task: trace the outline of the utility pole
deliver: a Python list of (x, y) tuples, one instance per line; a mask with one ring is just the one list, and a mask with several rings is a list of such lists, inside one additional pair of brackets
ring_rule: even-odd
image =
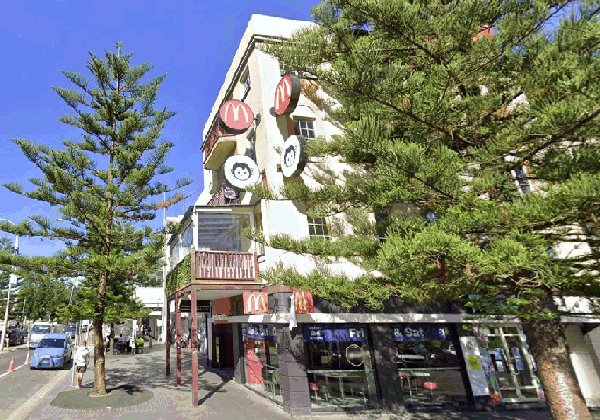
[[(11, 291), (12, 283), (17, 281), (17, 277), (14, 273), (15, 270), (13, 265), (9, 278), (8, 292), (6, 306), (2, 333), (0, 343), (0, 351), (2, 351), (5, 343), (9, 312), (10, 297)], [(13, 254), (18, 256), (19, 240), (19, 235), (15, 234), (14, 249)], [(7, 221), (14, 226), (15, 224), (11, 221), (7, 219), (0, 219)]]

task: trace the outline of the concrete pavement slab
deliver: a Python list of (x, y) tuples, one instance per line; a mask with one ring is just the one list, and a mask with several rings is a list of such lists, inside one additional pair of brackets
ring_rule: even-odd
[[(107, 386), (109, 391), (130, 390), (131, 395), (126, 392), (118, 397), (134, 403), (126, 406), (111, 405), (110, 398), (94, 398), (93, 404), (85, 394), (93, 389), (93, 371), (89, 369), (85, 377), (85, 389), (78, 392), (76, 403), (65, 402), (64, 393), (75, 396), (70, 385), (70, 379), (64, 380), (53, 396), (49, 397), (36, 408), (28, 418), (33, 419), (69, 419), (76, 418), (95, 419), (208, 419), (280, 420), (292, 418), (275, 404), (232, 380), (231, 376), (217, 371), (201, 369), (200, 378), (199, 406), (193, 407), (191, 403), (191, 364), (189, 350), (184, 350), (183, 365), (182, 386), (175, 386), (174, 359), (171, 365), (173, 369), (171, 376), (166, 377), (164, 373), (164, 344), (155, 344), (154, 348), (144, 354), (136, 355), (109, 355), (107, 361)], [(383, 415), (379, 414), (365, 415), (330, 414), (295, 417), (302, 420), (381, 419), (406, 420), (410, 419), (453, 420), (466, 419), (481, 420), (496, 419), (519, 420), (550, 420), (548, 411), (530, 411), (526, 412), (510, 411), (490, 413), (461, 413), (444, 411), (442, 412), (409, 412), (399, 415)], [(148, 391), (149, 399), (134, 401), (137, 390)]]

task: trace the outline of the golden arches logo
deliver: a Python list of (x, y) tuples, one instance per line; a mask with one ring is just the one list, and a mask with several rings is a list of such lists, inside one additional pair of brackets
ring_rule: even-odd
[(267, 313), (267, 308), (266, 303), (263, 295), (260, 293), (258, 294), (251, 294), (248, 298), (246, 308), (246, 313), (258, 312), (262, 312)]
[(294, 294), (294, 301), (295, 311), (298, 312), (308, 312), (310, 308), (309, 307), (309, 300), (306, 295), (304, 291), (296, 291)]
[(244, 123), (249, 123), (250, 119), (248, 111), (245, 104), (239, 103), (227, 102), (224, 113), (226, 117), (232, 116), (234, 122), (240, 121), (240, 110), (242, 111), (244, 118)]
[(289, 98), (291, 95), (291, 90), (292, 88), (290, 80), (288, 78), (284, 77), (277, 86), (275, 94), (276, 104), (276, 108), (280, 108), (280, 106), (286, 102), (286, 98)]

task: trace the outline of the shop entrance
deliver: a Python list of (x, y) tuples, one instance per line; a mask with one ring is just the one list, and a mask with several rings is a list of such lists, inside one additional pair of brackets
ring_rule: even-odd
[(213, 355), (212, 366), (219, 369), (226, 368), (233, 368), (233, 341), (232, 324), (213, 324)]
[(525, 336), (520, 328), (516, 325), (504, 325), (500, 326), (487, 326), (479, 327), (476, 335), (481, 348), (487, 349), (495, 372), (503, 402), (514, 402), (535, 401), (539, 400), (539, 381), (535, 373), (535, 366), (527, 345)]

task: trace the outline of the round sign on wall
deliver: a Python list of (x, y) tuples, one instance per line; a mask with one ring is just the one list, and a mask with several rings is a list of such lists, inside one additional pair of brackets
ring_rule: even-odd
[(242, 155), (235, 155), (229, 157), (225, 162), (223, 166), (225, 178), (228, 184), (237, 189), (245, 190), (253, 186), (259, 182), (260, 176), (259, 169), (255, 161), (250, 158), (250, 157)]
[(286, 177), (290, 177), (301, 173), (305, 166), (306, 160), (306, 139), (302, 136), (295, 135), (290, 137), (284, 142), (280, 157), (280, 163), (283, 175)]
[(222, 123), (229, 132), (242, 132), (248, 129), (252, 124), (254, 120), (254, 114), (250, 106), (239, 100), (231, 99), (222, 104), (219, 110), (219, 117)]
[(352, 344), (347, 347), (345, 352), (346, 360), (353, 366), (357, 367), (362, 366), (364, 362), (363, 351), (360, 346), (356, 344)]
[(299, 78), (295, 75), (288, 73), (286, 73), (280, 80), (275, 89), (274, 107), (274, 111), (276, 115), (290, 114), (296, 108), (299, 98), (301, 90), (301, 83)]

